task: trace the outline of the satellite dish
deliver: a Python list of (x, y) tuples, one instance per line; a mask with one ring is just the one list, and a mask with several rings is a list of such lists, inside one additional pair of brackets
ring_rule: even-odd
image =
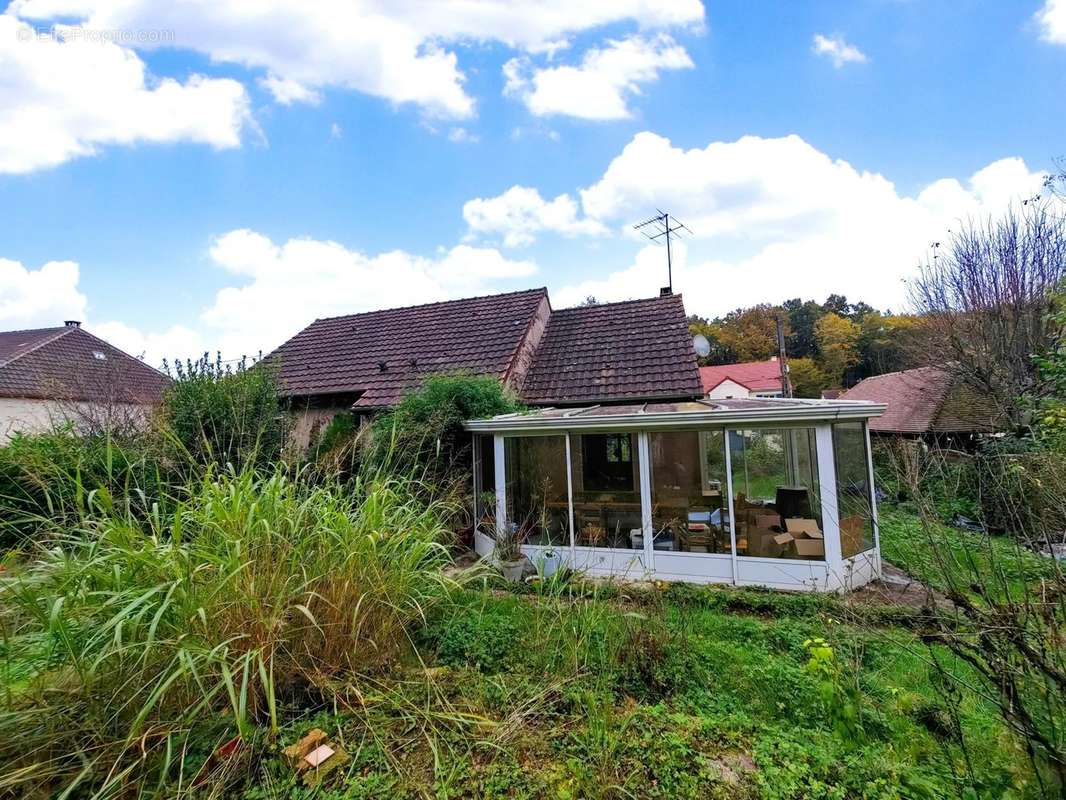
[(693, 346), (695, 351), (699, 357), (707, 357), (710, 353), (711, 348), (708, 340), (703, 334), (698, 334), (693, 337)]

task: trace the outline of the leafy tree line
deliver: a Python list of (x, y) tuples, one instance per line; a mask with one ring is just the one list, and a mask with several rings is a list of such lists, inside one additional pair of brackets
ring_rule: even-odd
[(853, 385), (864, 377), (900, 370), (916, 365), (913, 355), (915, 342), (921, 335), (922, 321), (918, 316), (881, 311), (862, 301), (851, 304), (844, 295), (832, 294), (823, 302), (793, 298), (778, 305), (764, 304), (738, 309), (712, 320), (693, 315), (689, 319), (690, 332), (704, 335), (711, 345), (711, 353), (700, 361), (701, 365), (718, 365), (769, 359), (778, 353), (776, 324), (779, 317), (783, 320), (786, 348), (794, 389), (798, 396), (817, 397), (824, 388)]

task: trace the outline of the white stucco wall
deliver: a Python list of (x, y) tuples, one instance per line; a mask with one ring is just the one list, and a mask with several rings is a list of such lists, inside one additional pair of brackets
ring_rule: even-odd
[[(22, 398), (0, 398), (0, 444), (7, 443), (15, 432), (31, 433), (41, 432), (68, 421), (73, 416), (76, 425), (78, 415), (82, 414), (84, 419), (103, 419), (102, 412), (91, 404), (79, 404), (59, 403), (49, 400)], [(148, 407), (126, 404), (121, 404), (112, 409), (116, 419), (130, 420), (143, 418), (147, 419)]]
[(745, 398), (749, 396), (749, 392), (747, 388), (729, 379), (725, 379), (711, 390), (706, 396), (711, 399), (740, 398)]

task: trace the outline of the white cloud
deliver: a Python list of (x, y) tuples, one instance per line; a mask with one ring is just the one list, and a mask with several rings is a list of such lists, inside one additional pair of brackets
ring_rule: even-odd
[[(703, 8), (699, 0), (591, 0), (577, 4), (567, 0), (519, 3), (508, 0), (458, 0), (427, 3), (396, 0), (319, 0), (309, 3), (298, 0), (266, 0), (257, 3), (238, 0), (206, 0), (161, 4), (148, 0), (127, 0), (103, 3), (98, 0), (14, 0), (8, 12), (30, 19), (76, 18), (94, 29), (169, 30), (175, 33), (173, 42), (146, 42), (145, 47), (170, 46), (195, 49), (217, 62), (233, 63), (263, 71), (280, 86), (298, 85), (309, 93), (328, 87), (348, 88), (401, 104), (412, 103), (431, 115), (459, 118), (472, 116), (475, 103), (467, 93), (456, 53), (446, 47), (493, 41), (526, 52), (553, 52), (565, 47), (572, 35), (610, 24), (636, 22), (651, 30), (703, 24)], [(291, 89), (281, 95), (293, 99)]]
[(259, 80), (260, 85), (270, 93), (279, 104), (290, 105), (294, 103), (306, 103), (310, 105), (318, 105), (321, 101), (321, 94), (317, 91), (310, 89), (296, 81), (271, 74)]
[(248, 98), (241, 83), (228, 79), (209, 79), (195, 74), (182, 84), (171, 78), (151, 82), (143, 62), (131, 51), (111, 42), (90, 39), (80, 27), (61, 27), (53, 34), (37, 36), (29, 25), (7, 14), (0, 16), (0, 173), (23, 173), (59, 164), (76, 157), (92, 154), (105, 145), (189, 141), (221, 148), (238, 147), (243, 126), (249, 121)]
[(0, 258), (0, 330), (10, 330), (40, 327), (55, 327), (69, 319), (84, 320), (87, 299), (78, 289), (79, 269), (76, 263), (69, 261), (51, 261), (34, 270), (16, 261)]
[[(734, 142), (715, 142), (702, 149), (682, 150), (656, 134), (639, 133), (610, 164), (600, 180), (580, 192), (583, 218), (605, 225), (623, 225), (660, 206), (684, 221), (696, 234), (674, 251), (675, 288), (684, 292), (690, 312), (716, 314), (743, 305), (795, 296), (821, 298), (835, 291), (884, 307), (900, 308), (906, 297), (904, 279), (910, 277), (931, 243), (962, 219), (1000, 213), (1008, 203), (1038, 193), (1044, 173), (1030, 171), (1020, 158), (1008, 158), (991, 163), (964, 181), (952, 178), (939, 179), (913, 195), (901, 194), (884, 175), (859, 171), (843, 160), (833, 160), (795, 135), (772, 140), (748, 136)], [(642, 249), (632, 267), (568, 286), (556, 295), (562, 305), (592, 294), (602, 299), (653, 296), (665, 282), (665, 254), (660, 247)]]
[(341, 125), (336, 122), (332, 122), (330, 128), (330, 139), (341, 139), (343, 136), (343, 130)]
[(535, 68), (527, 57), (509, 60), (503, 67), (506, 95), (520, 98), (532, 113), (539, 116), (558, 114), (593, 120), (608, 120), (628, 118), (631, 114), (627, 103), (631, 96), (640, 94), (640, 85), (656, 81), (661, 71), (691, 68), (695, 66), (685, 50), (665, 33), (651, 38), (635, 35), (622, 40), (609, 41), (606, 47), (587, 50), (578, 66), (567, 65)]
[(828, 37), (817, 33), (813, 38), (812, 50), (815, 54), (829, 58), (832, 62), (835, 68), (839, 69), (849, 63), (865, 63), (869, 60), (866, 55), (854, 45), (850, 44), (839, 34)]
[(456, 143), (468, 143), (473, 144), (479, 142), (480, 138), (477, 134), (471, 133), (468, 129), (461, 127), (452, 127), (448, 134), (449, 141)]
[(604, 234), (607, 229), (597, 221), (579, 218), (577, 205), (569, 195), (563, 194), (550, 201), (545, 201), (536, 189), (515, 185), (502, 194), (492, 198), (476, 198), (466, 202), (463, 207), (463, 215), (471, 234), (502, 235), (504, 246), (515, 247), (531, 244), (539, 232), (549, 231), (569, 236)]
[(1046, 0), (1044, 6), (1036, 13), (1036, 18), (1041, 30), (1041, 38), (1051, 43), (1058, 44), (1066, 44), (1066, 0)]

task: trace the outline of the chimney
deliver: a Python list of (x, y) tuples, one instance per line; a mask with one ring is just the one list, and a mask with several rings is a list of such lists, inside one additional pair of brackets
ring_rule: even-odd
[(660, 289), (660, 297), (672, 296), (672, 289), (669, 285)]
[(64, 320), (64, 327), (75, 328), (81, 328), (81, 321), (75, 320)]

